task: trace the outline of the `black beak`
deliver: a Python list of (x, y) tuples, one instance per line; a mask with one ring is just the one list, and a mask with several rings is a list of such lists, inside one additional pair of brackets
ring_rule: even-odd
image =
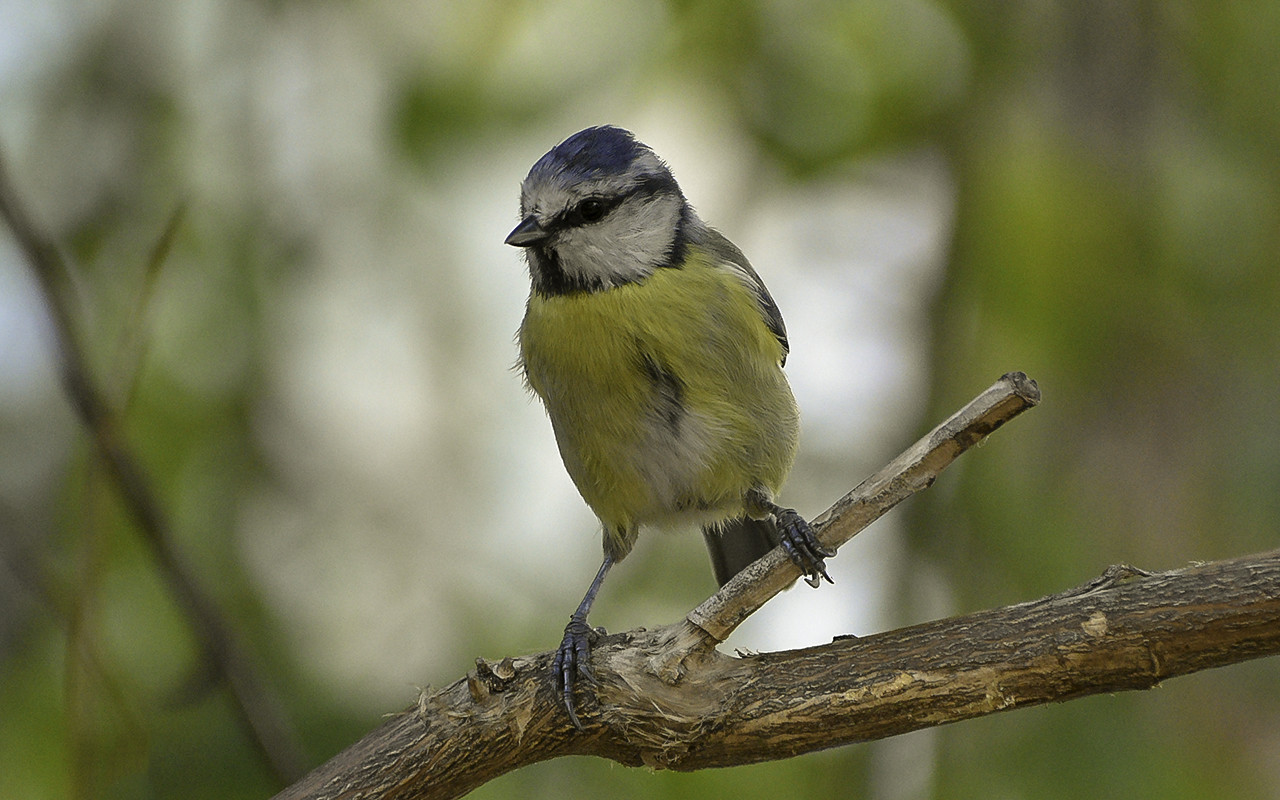
[(506, 244), (518, 247), (528, 247), (542, 243), (549, 237), (550, 233), (542, 227), (536, 218), (532, 215), (525, 218), (505, 239)]

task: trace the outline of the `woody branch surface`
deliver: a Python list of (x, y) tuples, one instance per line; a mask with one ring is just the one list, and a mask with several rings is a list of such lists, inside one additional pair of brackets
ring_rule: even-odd
[[(728, 692), (739, 693), (736, 681), (751, 672), (747, 660), (727, 658), (713, 648), (736, 626), (799, 576), (799, 571), (778, 548), (730, 581), (683, 620), (660, 630), (609, 637), (596, 645), (592, 668), (602, 680), (598, 693), (601, 712), (585, 736), (577, 734), (549, 698), (549, 654), (505, 660), (495, 667), (479, 660), (475, 672), (445, 690), (422, 698), (417, 709), (383, 726), (280, 795), (286, 797), (452, 797), (518, 766), (562, 754), (592, 752), (630, 763), (680, 768), (681, 741), (703, 730), (708, 720), (722, 715)], [(814, 521), (818, 535), (829, 547), (838, 547), (906, 497), (928, 486), (955, 458), (1040, 399), (1039, 387), (1023, 373), (1008, 373)], [(472, 724), (498, 707), (492, 747), (480, 745), (473, 735), (489, 728)], [(588, 743), (631, 741), (632, 750), (608, 752), (582, 749)], [(656, 719), (642, 724), (624, 709), (636, 699)], [(414, 745), (386, 734), (401, 729), (417, 731)], [(476, 747), (486, 751), (483, 781), (477, 772)]]
[(1150, 688), (1169, 678), (1280, 652), (1280, 550), (1156, 574), (1118, 566), (1084, 586), (1039, 600), (796, 651), (733, 658), (713, 650), (692, 662), (677, 684), (668, 684), (645, 667), (670, 631), (634, 632), (608, 637), (597, 646), (598, 702), (586, 710), (587, 733), (576, 735), (549, 688), (550, 653), (496, 663), (477, 661), (477, 670), (398, 715), (279, 796), (283, 798), (455, 798), (510, 770), (561, 755), (595, 755), (631, 765), (687, 770), (775, 760), (845, 744), (873, 740), (992, 713), (1095, 694)]
[[(1041, 393), (1036, 383), (1020, 371), (1006, 374), (871, 477), (862, 482), (812, 523), (821, 542), (835, 550), (900, 502), (930, 485), (958, 456), (1022, 412), (1038, 404)], [(731, 579), (723, 588), (689, 614), (686, 620), (719, 641), (724, 641), (739, 624), (801, 576), (799, 569), (779, 547)]]

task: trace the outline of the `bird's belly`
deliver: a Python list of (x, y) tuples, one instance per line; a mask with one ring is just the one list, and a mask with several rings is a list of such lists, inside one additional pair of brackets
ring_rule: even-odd
[[(710, 496), (708, 481), (723, 445), (716, 439), (715, 426), (692, 412), (682, 413), (677, 422), (654, 408), (638, 408), (627, 414), (603, 414), (603, 406), (583, 407), (577, 403), (547, 403), (563, 462), (582, 496), (607, 526), (628, 529), (639, 525), (668, 523), (724, 504), (724, 498)], [(614, 402), (611, 406), (616, 413), (620, 404)]]
[(685, 412), (675, 426), (665, 417), (649, 417), (641, 427), (642, 435), (634, 447), (618, 456), (648, 489), (648, 501), (643, 507), (635, 509), (635, 523), (640, 524), (664, 525), (687, 522), (706, 522), (717, 521), (740, 511), (742, 487), (717, 487), (715, 479), (717, 471), (722, 471), (727, 443), (715, 423), (693, 412)]
[(609, 529), (630, 530), (640, 526), (706, 525), (743, 514), (743, 493), (760, 483), (776, 490), (789, 466), (795, 438), (794, 425), (786, 431), (774, 426), (747, 426), (685, 408), (679, 415), (659, 404), (649, 403), (621, 416), (601, 414), (602, 407), (620, 408), (620, 402), (586, 406), (575, 402), (547, 402), (562, 459), (581, 495)]

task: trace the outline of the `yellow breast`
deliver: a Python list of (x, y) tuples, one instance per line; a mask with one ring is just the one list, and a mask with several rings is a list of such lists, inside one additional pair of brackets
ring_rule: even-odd
[(732, 270), (714, 265), (696, 251), (681, 269), (660, 269), (645, 280), (597, 292), (547, 297), (532, 295), (520, 331), (521, 357), (528, 385), (545, 403), (564, 462), (580, 493), (608, 528), (631, 533), (639, 524), (662, 523), (685, 517), (706, 523), (742, 513), (741, 493), (759, 483), (776, 491), (790, 468), (798, 435), (798, 412), (780, 365), (784, 352), (762, 318), (754, 295)]

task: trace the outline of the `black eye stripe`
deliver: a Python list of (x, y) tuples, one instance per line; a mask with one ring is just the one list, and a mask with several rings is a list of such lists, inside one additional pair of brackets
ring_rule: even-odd
[(625, 201), (632, 198), (643, 198), (665, 193), (677, 193), (679, 189), (671, 176), (647, 175), (639, 178), (635, 184), (627, 190), (619, 194), (611, 196), (595, 195), (584, 199), (557, 215), (549, 227), (564, 229), (588, 225), (600, 221)]
[(661, 194), (679, 195), (680, 191), (673, 177), (666, 175), (643, 175), (630, 190), (625, 193), (625, 197), (650, 197)]

